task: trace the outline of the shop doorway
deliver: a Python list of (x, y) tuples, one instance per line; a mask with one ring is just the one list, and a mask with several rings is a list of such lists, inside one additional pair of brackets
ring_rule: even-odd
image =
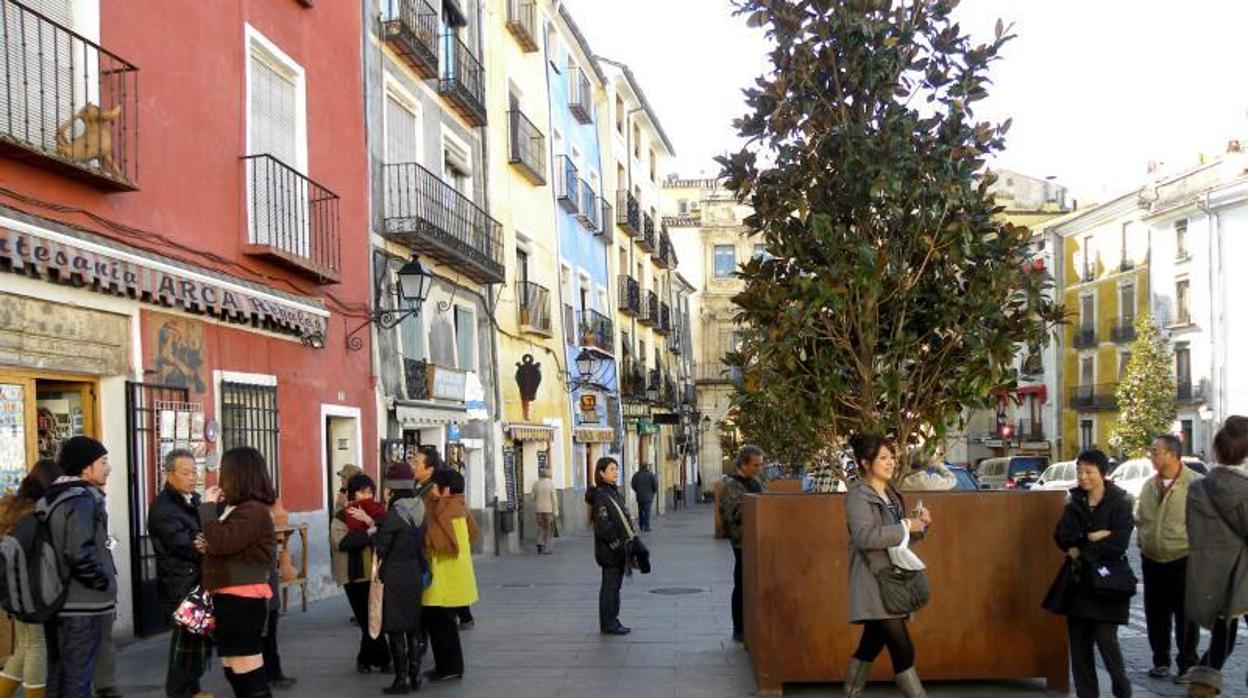
[(0, 492), (15, 489), (33, 464), (40, 458), (56, 458), (62, 442), (73, 436), (84, 435), (99, 438), (97, 423), (97, 385), (94, 379), (74, 376), (17, 371), (0, 371)]
[[(359, 447), (359, 422), (356, 416), (327, 415), (323, 424), (327, 493), (327, 507), (331, 522), (335, 507), (334, 503), (340, 487), (345, 485), (337, 475), (344, 465), (354, 465), (363, 469)], [(379, 491), (376, 496), (382, 496)]]

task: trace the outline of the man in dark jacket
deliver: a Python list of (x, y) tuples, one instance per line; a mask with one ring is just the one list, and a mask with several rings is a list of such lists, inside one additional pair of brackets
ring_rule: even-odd
[(757, 477), (762, 467), (764, 454), (761, 448), (747, 444), (740, 449), (734, 461), (734, 472), (724, 479), (719, 498), (719, 509), (725, 532), (731, 543), (734, 556), (734, 585), (731, 600), (734, 641), (743, 642), (743, 636), (742, 527), (742, 515), (743, 495), (751, 493), (760, 493), (766, 490)]
[(89, 698), (97, 657), (102, 643), (105, 618), (114, 614), (116, 606), (116, 573), (111, 552), (114, 543), (108, 534), (106, 505), (103, 490), (111, 470), (105, 447), (99, 442), (86, 436), (75, 436), (62, 443), (57, 463), (65, 474), (51, 485), (38, 505), (38, 511), (45, 512), (56, 552), (68, 574), (66, 600), (56, 617), (45, 624), (48, 655), (47, 695)]
[[(148, 528), (156, 558), (157, 584), (159, 594), (167, 613), (172, 613), (191, 590), (200, 584), (200, 569), (202, 554), (201, 528), (198, 513), (201, 498), (195, 490), (198, 476), (196, 463), (192, 453), (184, 449), (176, 449), (167, 454), (162, 462), (166, 483), (149, 508)], [(165, 686), (166, 695), (172, 698), (187, 698), (201, 695), (200, 677), (204, 674), (212, 648), (203, 636), (188, 632), (183, 626), (175, 624), (170, 637), (170, 649)]]
[(638, 523), (642, 531), (651, 531), (650, 520), (651, 507), (658, 489), (657, 479), (647, 464), (642, 463), (632, 478), (630, 484), (636, 496), (638, 507)]

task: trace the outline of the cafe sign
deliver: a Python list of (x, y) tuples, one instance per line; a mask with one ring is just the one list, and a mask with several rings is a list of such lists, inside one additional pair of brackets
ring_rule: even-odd
[(47, 238), (3, 225), (10, 222), (0, 218), (0, 260), (6, 260), (13, 271), (21, 273), (31, 271), (44, 278), (54, 275), (59, 282), (87, 285), (102, 292), (130, 296), (145, 302), (169, 307), (178, 306), (195, 313), (204, 312), (224, 320), (249, 323), (302, 336), (325, 335), (329, 313), (318, 306), (298, 302), (187, 270), (182, 270), (168, 263), (119, 250), (114, 251), (85, 241), (80, 245), (53, 239), (54, 233)]

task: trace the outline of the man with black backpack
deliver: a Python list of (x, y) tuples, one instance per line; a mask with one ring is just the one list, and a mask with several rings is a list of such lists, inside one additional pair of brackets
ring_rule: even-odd
[(99, 441), (83, 436), (75, 436), (62, 443), (57, 463), (65, 474), (53, 482), (37, 509), (46, 513), (52, 544), (66, 576), (67, 591), (64, 602), (56, 616), (45, 624), (49, 667), (46, 693), (47, 697), (90, 698), (96, 661), (102, 643), (105, 618), (114, 614), (116, 605), (116, 573), (111, 551), (113, 542), (108, 533), (104, 488), (111, 470), (105, 447)]

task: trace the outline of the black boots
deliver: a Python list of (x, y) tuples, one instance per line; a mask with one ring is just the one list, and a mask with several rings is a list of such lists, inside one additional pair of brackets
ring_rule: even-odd
[(394, 670), (394, 680), (390, 687), (383, 689), (383, 693), (390, 695), (403, 695), (411, 692), (410, 670), (408, 644), (403, 633), (389, 633), (389, 644)]
[(421, 683), (421, 672), (420, 670), (426, 648), (426, 644), (423, 637), (423, 633), (418, 631), (407, 635), (408, 657), (410, 667), (409, 670), (409, 679), (412, 692), (420, 691)]
[(233, 690), (236, 698), (271, 698), (272, 694), (269, 688), (267, 678), (263, 667), (244, 673), (237, 673), (226, 667), (224, 673)]

